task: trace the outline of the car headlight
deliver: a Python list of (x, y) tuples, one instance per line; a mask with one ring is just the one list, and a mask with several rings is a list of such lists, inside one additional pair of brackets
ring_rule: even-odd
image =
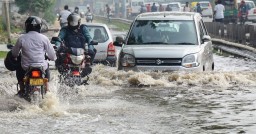
[(190, 55), (186, 55), (183, 59), (182, 62), (182, 66), (187, 68), (196, 67), (200, 65), (199, 61), (198, 63), (198, 58), (197, 54), (188, 54)]
[(135, 66), (135, 60), (134, 56), (133, 56), (129, 54), (124, 54), (122, 58), (121, 59), (121, 65), (124, 67)]

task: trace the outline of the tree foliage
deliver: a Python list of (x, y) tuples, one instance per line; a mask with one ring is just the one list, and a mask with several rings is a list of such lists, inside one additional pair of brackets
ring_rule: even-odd
[(55, 14), (53, 12), (54, 8), (53, 10), (56, 0), (15, 0), (16, 5), (19, 7), (19, 13), (24, 14), (26, 14), (38, 16), (47, 20), (48, 21), (52, 22), (55, 17), (54, 18)]

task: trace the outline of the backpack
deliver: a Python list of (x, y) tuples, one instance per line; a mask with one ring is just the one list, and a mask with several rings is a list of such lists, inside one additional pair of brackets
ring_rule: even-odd
[(76, 32), (72, 30), (67, 27), (65, 27), (66, 29), (66, 37), (64, 39), (65, 45), (66, 47), (81, 48), (85, 48), (86, 39), (85, 38), (83, 34), (83, 27), (87, 25), (80, 25), (80, 29), (79, 27), (78, 32)]

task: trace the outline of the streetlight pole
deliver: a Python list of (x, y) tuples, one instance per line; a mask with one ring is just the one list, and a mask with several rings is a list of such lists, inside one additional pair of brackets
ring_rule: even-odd
[(122, 0), (122, 4), (121, 2), (122, 8), (122, 12), (123, 18), (127, 18), (127, 14), (126, 11), (127, 13), (126, 8), (126, 0)]
[(11, 32), (10, 25), (9, 10), (9, 3), (14, 0), (2, 0), (5, 14), (6, 20), (6, 26), (8, 34), (8, 43), (11, 43)]

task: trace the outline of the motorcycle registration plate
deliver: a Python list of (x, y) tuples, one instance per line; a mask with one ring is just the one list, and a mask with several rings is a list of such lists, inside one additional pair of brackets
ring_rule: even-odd
[(39, 86), (44, 85), (44, 80), (40, 78), (35, 79), (31, 78), (30, 80), (29, 78), (29, 84), (33, 86)]

